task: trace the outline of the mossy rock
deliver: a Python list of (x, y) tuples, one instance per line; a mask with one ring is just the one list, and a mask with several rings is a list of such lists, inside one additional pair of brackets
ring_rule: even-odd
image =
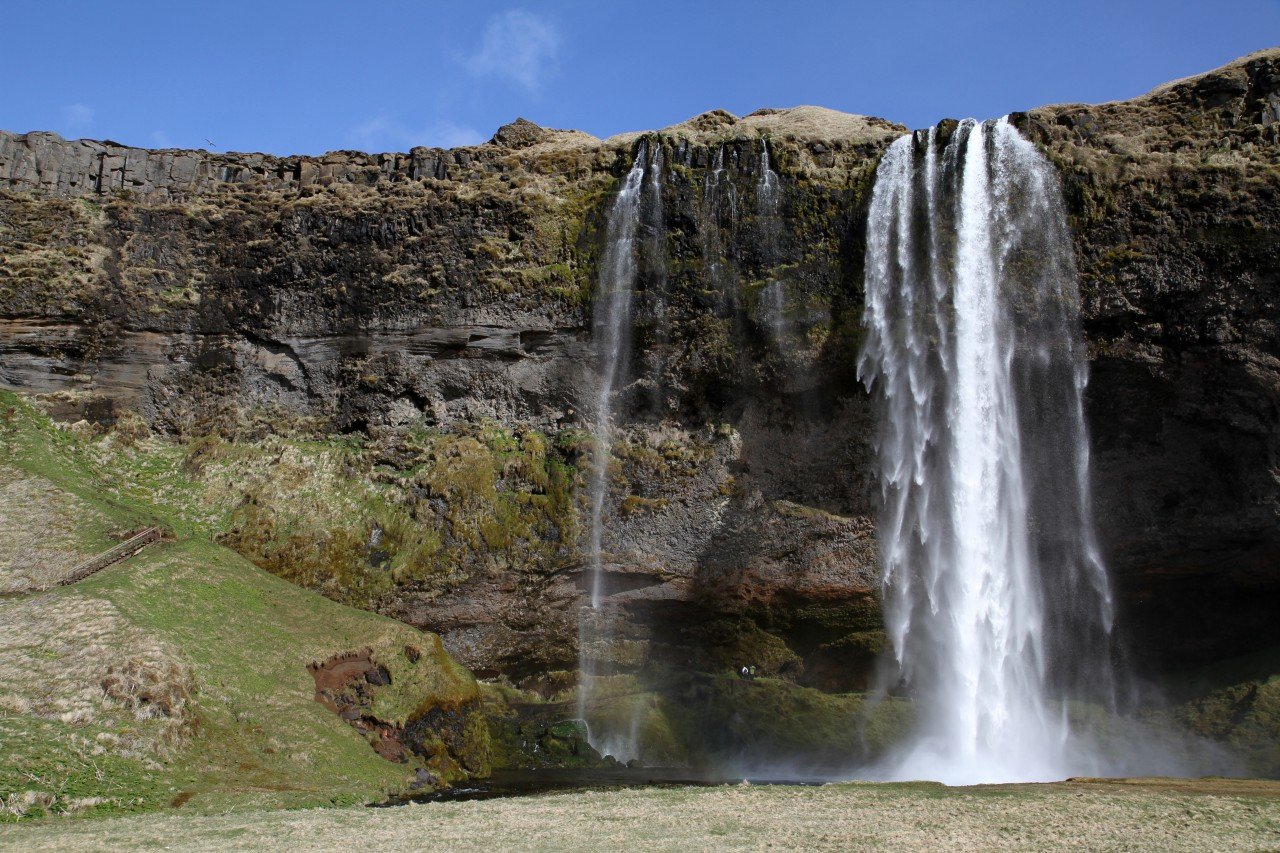
[(586, 723), (579, 719), (558, 721), (547, 729), (549, 735), (557, 738), (568, 739), (576, 737), (584, 740), (588, 738), (589, 734)]
[(800, 657), (790, 649), (782, 638), (763, 629), (750, 618), (735, 618), (726, 616), (693, 626), (684, 631), (682, 639), (695, 647), (694, 663), (701, 669), (713, 672), (735, 672), (743, 666), (755, 666), (760, 674), (773, 675), (788, 673), (798, 674), (803, 665)]
[(586, 726), (583, 721), (559, 719), (553, 722), (546, 722), (541, 719), (545, 711), (554, 714), (562, 705), (541, 707), (525, 705), (517, 708), (507, 708), (503, 713), (490, 713), (487, 718), (490, 748), (489, 757), (493, 769), (513, 769), (595, 767), (607, 766), (611, 763), (593, 749), (588, 741)]
[(716, 677), (696, 680), (670, 698), (671, 729), (694, 753), (711, 762), (735, 761), (747, 765), (764, 765), (784, 762), (791, 766), (846, 768), (869, 761), (905, 736), (914, 714), (910, 704), (892, 698), (876, 702), (857, 694), (834, 695), (775, 679), (740, 680), (735, 677)]
[(1213, 692), (1204, 697), (1183, 705), (1174, 714), (1176, 720), (1198, 735), (1225, 743), (1235, 751), (1252, 775), (1274, 778), (1280, 777), (1280, 674), (1269, 678), (1239, 683)]

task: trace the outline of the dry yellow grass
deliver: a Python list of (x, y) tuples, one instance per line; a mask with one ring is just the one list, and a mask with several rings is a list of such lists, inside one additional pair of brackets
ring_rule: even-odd
[[(57, 596), (42, 596), (0, 603), (0, 712), (30, 714), (71, 724), (123, 719), (139, 722), (158, 718), (179, 719), (185, 715), (184, 686), (191, 679), (174, 651), (149, 634), (129, 624), (109, 601), (75, 595)], [(141, 701), (139, 692), (172, 680), (178, 697), (172, 702)]]
[(82, 560), (113, 544), (106, 535), (111, 526), (110, 521), (86, 502), (40, 479), (12, 467), (0, 465), (0, 595), (46, 589), (55, 585)]
[[(193, 723), (190, 699), (195, 685), (189, 669), (178, 657), (175, 650), (149, 633), (129, 623), (111, 602), (67, 592), (0, 602), (0, 722), (5, 723), (0, 739), (0, 757), (17, 765), (18, 775), (0, 779), (0, 818), (23, 815), (33, 807), (54, 805), (69, 812), (121, 800), (117, 797), (78, 797), (65, 791), (70, 772), (59, 761), (58, 755), (91, 768), (110, 758), (135, 759), (144, 772), (157, 771), (188, 740)], [(48, 731), (33, 720), (59, 724), (56, 748), (36, 732)], [(33, 724), (16, 730), (13, 723), (26, 717)]]
[(746, 786), (605, 791), (459, 803), (426, 804), (384, 809), (353, 808), (212, 815), (157, 814), (108, 820), (71, 820), (16, 827), (0, 836), (0, 850), (118, 849), (229, 850), (285, 849), (648, 850), (918, 850), (925, 849), (1038, 850), (1259, 850), (1280, 846), (1280, 783), (1200, 784), (1149, 782), (1131, 784), (1069, 783), (948, 789), (935, 785), (842, 784), (813, 788)]

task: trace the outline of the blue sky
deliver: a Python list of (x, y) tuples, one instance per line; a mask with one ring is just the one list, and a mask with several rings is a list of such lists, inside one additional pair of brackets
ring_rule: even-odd
[(6, 79), (0, 87), (0, 130), (52, 129), (69, 137), (105, 138), (148, 147), (196, 147), (291, 154), (339, 149), (404, 150), (414, 145), (474, 144), (519, 114), (546, 126), (579, 128), (600, 136), (669, 125), (714, 107), (744, 114), (757, 108), (813, 104), (885, 117), (919, 128), (944, 117), (989, 117), (1050, 102), (1108, 100), (1135, 96), (1167, 80), (1207, 70), (1253, 50), (1280, 44), (1280, 0), (1074, 0), (882, 0), (878, 2), (742, 2), (562, 0), (518, 2), (267, 0), (96, 2), (7, 0), (2, 16)]

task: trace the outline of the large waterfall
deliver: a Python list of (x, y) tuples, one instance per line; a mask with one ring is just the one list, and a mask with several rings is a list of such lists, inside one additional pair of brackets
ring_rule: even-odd
[(878, 448), (884, 506), (879, 535), (887, 625), (900, 685), (915, 698), (919, 729), (883, 775), (959, 783), (1047, 780), (1097, 771), (1090, 750), (1070, 735), (1066, 698), (1106, 699), (1111, 686), (1111, 600), (1091, 521), (1088, 445), (1081, 401), (1086, 378), (1073, 252), (1056, 174), (1046, 159), (1003, 120), (923, 132), (893, 142), (877, 171), (868, 224), (865, 322), (867, 333), (859, 374), (883, 406)]

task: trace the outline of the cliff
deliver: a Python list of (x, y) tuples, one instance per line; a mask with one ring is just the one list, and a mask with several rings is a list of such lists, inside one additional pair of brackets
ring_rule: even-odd
[[(0, 383), (36, 395), (63, 420), (87, 420), (108, 437), (123, 422), (181, 453), (191, 498), (222, 519), (210, 534), (276, 574), (441, 634), (449, 650), (478, 673), (555, 692), (578, 662), (576, 606), (584, 563), (583, 488), (588, 447), (582, 410), (596, 385), (590, 311), (608, 204), (642, 137), (662, 149), (661, 222), (645, 231), (632, 372), (623, 397), (624, 439), (614, 444), (605, 543), (613, 594), (633, 618), (613, 647), (587, 650), (640, 674), (660, 664), (714, 669), (753, 659), (769, 674), (831, 691), (867, 685), (882, 638), (877, 599), (870, 403), (857, 381), (865, 211), (879, 154), (905, 127), (803, 106), (738, 118), (716, 111), (661, 131), (601, 139), (516, 121), (476, 148), (371, 155), (344, 151), (316, 158), (142, 150), (39, 133), (0, 136)], [(1059, 166), (1073, 219), (1093, 371), (1088, 396), (1099, 515), (1133, 655), (1161, 667), (1237, 656), (1274, 643), (1279, 589), (1280, 338), (1276, 329), (1280, 244), (1280, 51), (1267, 51), (1126, 103), (1042, 107), (1013, 119)], [(777, 216), (757, 204), (765, 145), (781, 185)]]
[(1273, 622), (1280, 551), (1276, 460), (1280, 388), (1280, 312), (1280, 51), (1259, 52), (1201, 77), (1171, 83), (1131, 102), (1050, 107), (1027, 113), (1023, 127), (1058, 163), (1072, 212), (1085, 307), (1084, 322), (1093, 362), (1088, 411), (1094, 438), (1098, 512), (1118, 588), (1129, 605), (1130, 638), (1136, 652), (1178, 668), (1280, 640)]

